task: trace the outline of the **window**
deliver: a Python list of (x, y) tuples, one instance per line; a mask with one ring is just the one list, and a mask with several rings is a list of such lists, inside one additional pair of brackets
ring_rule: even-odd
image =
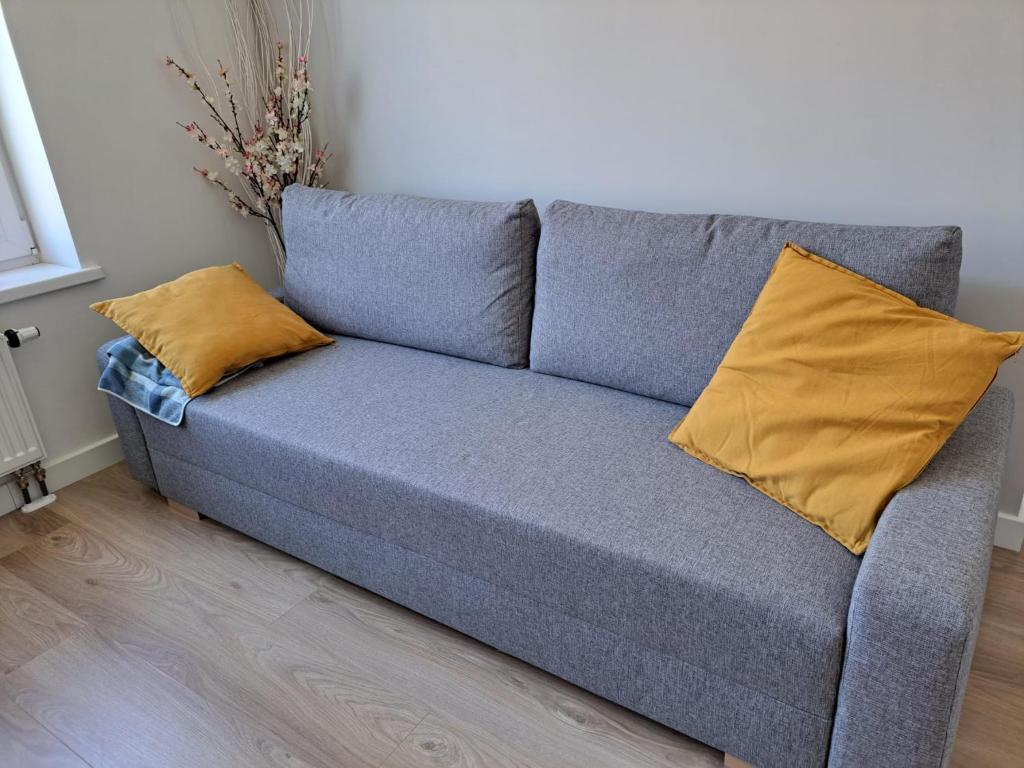
[(3, 13), (0, 5), (0, 304), (103, 278), (100, 266), (80, 262), (70, 231), (28, 96)]
[(12, 175), (8, 169), (3, 157), (0, 157), (0, 270), (24, 266), (38, 262), (38, 255), (28, 222), (22, 215), (14, 187)]

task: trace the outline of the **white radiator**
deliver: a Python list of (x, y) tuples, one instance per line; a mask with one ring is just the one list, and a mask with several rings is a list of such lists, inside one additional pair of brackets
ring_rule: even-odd
[(0, 336), (0, 476), (4, 476), (46, 458), (39, 434), (12, 357), (11, 351), (6, 341)]

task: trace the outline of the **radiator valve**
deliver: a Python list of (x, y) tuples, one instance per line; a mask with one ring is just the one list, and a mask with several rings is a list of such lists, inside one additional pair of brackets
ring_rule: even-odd
[(6, 329), (3, 333), (6, 339), (8, 346), (12, 348), (18, 348), (24, 343), (39, 337), (40, 332), (37, 326), (30, 326), (25, 328), (15, 329)]

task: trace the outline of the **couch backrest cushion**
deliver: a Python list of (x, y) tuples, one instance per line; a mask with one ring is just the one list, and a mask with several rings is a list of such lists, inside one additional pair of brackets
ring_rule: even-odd
[(962, 231), (956, 227), (881, 227), (810, 223), (738, 216), (660, 214), (613, 209), (556, 201), (545, 210), (539, 248), (530, 365), (538, 371), (599, 384), (690, 406), (707, 385), (750, 310), (785, 242), (791, 241), (905, 295), (921, 305), (949, 314), (954, 311), (958, 289)]
[(398, 195), (364, 195), (292, 185), (284, 191), (284, 236), (288, 254), (284, 283), (287, 305), (324, 331), (404, 345), (510, 367), (527, 365), (539, 216), (531, 199), (509, 203), (486, 203), (440, 200)]

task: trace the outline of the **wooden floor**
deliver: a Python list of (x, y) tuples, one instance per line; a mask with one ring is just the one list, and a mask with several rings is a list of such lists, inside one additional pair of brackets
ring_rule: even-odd
[[(548, 766), (560, 768), (721, 766), (722, 754), (210, 521), (191, 521), (170, 512), (161, 499), (130, 479), (120, 464), (62, 491), (56, 505), (29, 516), (16, 512), (0, 518), (0, 763), (4, 766), (154, 766), (315, 766), (319, 768), (386, 766)], [(997, 550), (954, 763), (958, 766), (1009, 766), (1024, 752), (1024, 557)]]

